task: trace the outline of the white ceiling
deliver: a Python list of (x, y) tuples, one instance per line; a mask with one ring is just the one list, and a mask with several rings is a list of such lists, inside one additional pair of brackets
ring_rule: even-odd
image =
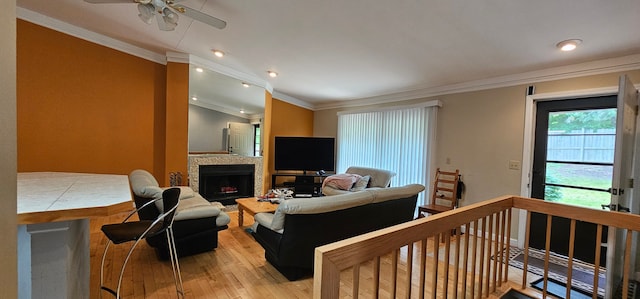
[[(546, 79), (550, 69), (557, 74), (578, 74), (586, 70), (640, 65), (640, 0), (573, 0), (505, 1), (333, 0), (266, 1), (260, 0), (184, 0), (182, 4), (227, 21), (227, 27), (221, 31), (182, 15), (174, 32), (159, 31), (155, 23), (147, 25), (138, 18), (136, 4), (90, 4), (80, 0), (17, 0), (17, 6), (39, 14), (163, 55), (169, 52), (187, 53), (217, 66), (272, 89), (275, 97), (296, 100), (313, 109), (373, 101), (390, 101), (408, 95), (459, 89), (466, 84), (482, 85), (488, 82), (508, 81), (520, 78), (533, 82)], [(558, 41), (576, 38), (584, 40), (580, 48), (570, 53), (561, 52), (554, 47)], [(212, 56), (211, 49), (222, 49), (227, 55), (222, 59)], [(278, 78), (268, 78), (266, 70), (279, 72)]]

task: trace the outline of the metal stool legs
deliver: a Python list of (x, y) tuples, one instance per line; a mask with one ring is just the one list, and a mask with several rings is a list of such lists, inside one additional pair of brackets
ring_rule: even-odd
[(120, 299), (120, 292), (122, 281), (126, 266), (131, 256), (133, 251), (141, 239), (137, 239), (130, 249), (123, 263), (118, 280), (117, 287), (115, 291), (112, 289), (104, 285), (104, 263), (106, 258), (107, 252), (112, 242), (108, 241), (102, 258), (100, 276), (100, 298), (102, 298), (102, 292), (103, 290), (108, 292), (115, 296), (118, 299)]
[(169, 246), (169, 250), (172, 267), (174, 279), (174, 281), (176, 288), (177, 296), (184, 298), (184, 292), (182, 279), (178, 259), (178, 257), (175, 245), (175, 241), (172, 227), (169, 227), (167, 231), (167, 239)]
[[(100, 283), (99, 298), (102, 298), (102, 292), (106, 291), (112, 294), (117, 299), (121, 299), (120, 293), (122, 281), (126, 266), (135, 248), (142, 239), (142, 238), (135, 241), (135, 242), (130, 249), (123, 263), (120, 273), (116, 290), (114, 290), (104, 285), (104, 265), (107, 253), (110, 246), (113, 242), (109, 240), (106, 245), (101, 262), (100, 277)], [(172, 227), (169, 227), (166, 232), (167, 240), (173, 274), (177, 294), (178, 298), (184, 298), (184, 291), (182, 281), (175, 244)]]
[[(179, 188), (170, 188), (162, 192), (162, 202), (165, 209), (164, 213), (160, 215), (154, 221), (146, 220), (134, 221), (126, 222), (130, 217), (145, 207), (157, 201), (158, 200), (150, 201), (129, 214), (122, 223), (103, 225), (102, 230), (109, 240), (106, 245), (101, 264), (99, 297), (102, 298), (102, 291), (107, 291), (119, 299), (121, 298), (121, 290), (122, 282), (126, 266), (134, 250), (140, 241), (148, 237), (156, 237), (161, 238), (160, 234), (165, 234), (167, 241), (167, 248), (169, 252), (176, 290), (177, 294), (179, 298), (184, 298), (184, 294), (173, 230), (173, 218), (178, 207), (180, 190)], [(118, 281), (116, 290), (109, 288), (104, 285), (104, 265), (107, 253), (109, 248), (112, 243), (117, 244), (130, 242), (135, 241), (131, 247), (122, 265)]]

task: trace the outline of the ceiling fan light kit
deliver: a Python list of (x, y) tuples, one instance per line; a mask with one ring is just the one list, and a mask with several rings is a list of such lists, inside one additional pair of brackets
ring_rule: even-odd
[(167, 32), (168, 31), (174, 30), (177, 25), (177, 22), (179, 18), (177, 14), (167, 7), (165, 7), (162, 11), (162, 17), (164, 24), (164, 28), (168, 28)]
[(140, 3), (138, 5), (138, 9), (139, 13), (138, 15), (142, 21), (150, 25), (153, 18), (155, 8), (150, 4), (144, 4)]
[(174, 30), (178, 23), (179, 18), (179, 14), (183, 14), (193, 19), (219, 29), (222, 29), (226, 27), (226, 22), (222, 20), (199, 11), (182, 5), (176, 5), (180, 0), (96, 0), (85, 0), (85, 2), (97, 4), (118, 3), (137, 3), (139, 13), (138, 15), (143, 22), (150, 24), (155, 14), (159, 30), (170, 31)]

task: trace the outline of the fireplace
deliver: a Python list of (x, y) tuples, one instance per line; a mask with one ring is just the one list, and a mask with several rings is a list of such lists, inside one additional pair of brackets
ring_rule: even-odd
[(254, 197), (255, 173), (255, 165), (251, 164), (234, 164), (232, 165), (199, 165), (199, 193), (205, 198), (210, 201), (217, 201), (225, 205), (235, 204), (235, 198)]
[(188, 178), (189, 186), (196, 192), (200, 193), (200, 166), (231, 165), (247, 165), (245, 164), (253, 165), (254, 173), (254, 177), (253, 196), (259, 195), (264, 193), (263, 186), (263, 161), (262, 157), (230, 155), (228, 154), (189, 154), (189, 169)]

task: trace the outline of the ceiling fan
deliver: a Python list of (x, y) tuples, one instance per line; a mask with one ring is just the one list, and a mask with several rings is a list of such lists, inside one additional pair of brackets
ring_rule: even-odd
[(171, 31), (175, 29), (179, 18), (179, 14), (183, 14), (193, 19), (219, 29), (224, 29), (227, 22), (183, 5), (175, 4), (182, 0), (84, 0), (85, 2), (97, 4), (112, 3), (137, 3), (139, 12), (138, 16), (147, 24), (151, 24), (153, 17), (155, 16), (160, 30), (167, 31)]

